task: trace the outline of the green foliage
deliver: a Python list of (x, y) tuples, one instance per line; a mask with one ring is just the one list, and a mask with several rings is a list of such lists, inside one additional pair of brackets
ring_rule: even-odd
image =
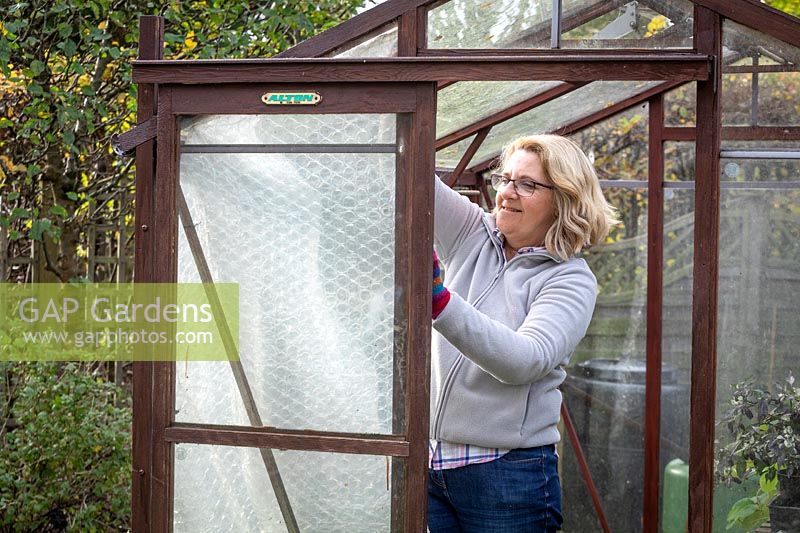
[(64, 282), (80, 276), (78, 256), (86, 253), (86, 224), (127, 216), (130, 221), (131, 207), (119, 214), (119, 198), (133, 187), (132, 160), (122, 160), (110, 152), (110, 135), (128, 130), (135, 123), (136, 89), (131, 80), (131, 61), (137, 57), (139, 15), (163, 15), (165, 19), (165, 58), (224, 58), (267, 57), (288, 48), (322, 30), (350, 17), (362, 0), (322, 0), (314, 3), (301, 0), (261, 4), (244, 1), (167, 1), (55, 0), (44, 2), (31, 0), (5, 4), (0, 30), (0, 196), (0, 223), (10, 228), (10, 239), (30, 239), (46, 243), (47, 269)]
[[(129, 517), (130, 469), (130, 402), (115, 385), (94, 377), (77, 364), (43, 363), (1, 363), (0, 374), (4, 378), (3, 401), (0, 405), (0, 488), (0, 528), (4, 531), (37, 531), (64, 526), (73, 531), (105, 531), (126, 529)], [(6, 424), (11, 415), (17, 424), (13, 429)]]
[(738, 527), (747, 531), (752, 531), (758, 528), (766, 522), (769, 518), (769, 505), (778, 496), (778, 480), (777, 476), (770, 477), (769, 469), (765, 469), (759, 479), (759, 490), (755, 496), (743, 498), (737, 501), (731, 508), (727, 516), (727, 529)]
[(765, 0), (765, 3), (774, 8), (796, 17), (800, 17), (800, 0)]
[(784, 384), (778, 384), (773, 392), (756, 387), (751, 380), (735, 384), (729, 410), (719, 422), (732, 435), (732, 440), (720, 450), (719, 473), (726, 483), (737, 482), (754, 472), (766, 472), (772, 480), (780, 472), (792, 477), (800, 465), (800, 387), (795, 386), (794, 376), (790, 373)]

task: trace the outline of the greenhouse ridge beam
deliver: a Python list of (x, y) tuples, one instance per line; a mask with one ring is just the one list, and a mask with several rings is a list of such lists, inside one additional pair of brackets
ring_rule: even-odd
[(185, 84), (233, 83), (274, 83), (302, 81), (312, 83), (336, 82), (429, 81), (447, 80), (474, 81), (552, 80), (582, 82), (605, 80), (647, 81), (652, 80), (679, 81), (706, 80), (709, 76), (711, 63), (708, 55), (682, 52), (650, 54), (646, 55), (626, 53), (609, 54), (583, 53), (568, 53), (556, 51), (536, 55), (442, 58), (343, 59), (191, 60), (145, 61), (133, 61), (133, 79), (134, 83)]

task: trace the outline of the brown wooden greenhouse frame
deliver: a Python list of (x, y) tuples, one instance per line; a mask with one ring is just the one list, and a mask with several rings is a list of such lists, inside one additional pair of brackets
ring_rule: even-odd
[[(442, 170), (449, 183), (481, 189), (480, 173), (491, 166), (493, 159), (472, 164), (471, 159), (492, 126), (594, 80), (663, 80), (664, 84), (561, 128), (557, 133), (568, 134), (644, 101), (650, 106), (648, 198), (647, 329), (643, 531), (658, 529), (660, 471), (659, 454), (660, 433), (663, 210), (663, 142), (668, 141), (696, 141), (694, 264), (693, 270), (689, 490), (688, 531), (711, 533), (713, 513), (718, 261), (720, 205), (719, 159), (721, 139), (800, 139), (799, 127), (721, 127), (720, 105), (722, 21), (724, 17), (800, 48), (800, 22), (754, 0), (694, 0), (694, 50), (433, 50), (426, 47), (427, 10), (439, 4), (430, 0), (389, 0), (269, 60), (161, 61), (164, 23), (160, 17), (143, 17), (140, 35), (140, 60), (134, 64), (134, 81), (139, 83), (138, 123), (172, 114), (159, 93), (220, 87), (222, 91), (245, 91), (248, 84), (304, 82), (385, 84), (437, 82), (440, 89), (461, 80), (561, 80), (564, 84), (436, 140), (436, 150), (477, 134), (456, 168)], [(170, 363), (134, 363), (133, 531), (168, 531), (172, 525), (170, 484), (171, 451), (175, 442), (201, 442), (343, 451), (363, 451), (357, 439), (338, 435), (318, 435), (253, 428), (201, 428), (174, 425), (168, 400), (175, 393)], [(172, 157), (156, 161), (153, 139), (137, 146), (136, 281), (174, 281), (176, 236), (147, 229), (178, 226), (176, 210), (157, 210), (155, 200), (171, 202), (177, 194), (173, 185), (155, 179), (156, 174), (174, 171), (176, 150), (170, 150)], [(398, 59), (319, 59), (324, 56), (392, 22), (397, 22)], [(697, 82), (697, 127), (664, 127), (663, 93), (692, 80)], [(422, 481), (427, 430), (420, 422), (406, 443), (386, 438), (380, 445), (384, 454), (408, 456), (412, 475), (407, 478), (406, 491)], [(418, 368), (423, 384), (409, 395), (408, 418), (427, 423), (427, 403), (415, 395), (427, 395), (428, 375)], [(415, 275), (411, 283), (415, 314), (421, 326), (427, 314), (429, 281)], [(419, 494), (406, 500), (406, 531), (422, 531), (424, 500)], [(625, 3), (617, 0), (589, 7), (563, 28), (575, 27)], [(431, 241), (430, 233), (412, 236), (412, 256), (424, 257)], [(158, 123), (158, 139), (176, 145), (174, 121), (166, 120)], [(210, 112), (249, 112), (232, 98), (224, 108), (210, 107)], [(431, 199), (429, 191), (413, 208), (423, 217)], [(427, 130), (417, 122), (417, 135), (430, 137), (435, 126), (428, 121)], [(429, 162), (418, 161), (419, 176), (428, 171)], [(418, 112), (432, 120), (435, 106)], [(763, 67), (736, 67), (743, 71), (769, 71)], [(425, 352), (423, 334), (415, 342)]]

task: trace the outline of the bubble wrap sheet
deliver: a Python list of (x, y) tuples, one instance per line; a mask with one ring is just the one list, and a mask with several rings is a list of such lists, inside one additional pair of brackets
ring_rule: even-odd
[[(243, 366), (264, 424), (281, 428), (391, 434), (392, 406), (394, 315), (394, 277), (395, 155), (386, 153), (334, 154), (292, 154), (183, 154), (180, 161), (181, 183), (199, 239), (214, 280), (240, 283), (240, 350)], [(175, 493), (175, 531), (286, 531), (258, 450), (210, 446), (179, 445), (176, 450)], [(385, 458), (313, 452), (275, 452), (301, 531), (389, 531), (390, 495), (386, 488)], [(191, 123), (190, 130), (195, 143), (275, 143), (276, 131), (281, 129), (283, 142), (312, 143), (394, 142), (394, 123), (387, 127), (386, 115), (330, 116), (246, 117), (251, 120), (222, 117)], [(177, 364), (176, 421), (218, 424), (250, 425), (228, 362), (191, 362)], [(179, 242), (179, 281), (201, 281), (182, 227)]]
[(356, 115), (352, 114), (321, 115), (219, 115), (186, 117), (181, 120), (181, 141), (185, 144), (365, 144), (375, 143), (379, 144), (394, 143), (396, 138), (396, 116), (391, 114)]

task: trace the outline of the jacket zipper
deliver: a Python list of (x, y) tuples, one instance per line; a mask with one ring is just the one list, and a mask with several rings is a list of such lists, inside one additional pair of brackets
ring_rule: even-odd
[[(444, 382), (442, 386), (442, 390), (439, 397), (437, 411), (434, 418), (434, 435), (438, 437), (441, 427), (441, 418), (446, 398), (448, 397), (451, 386), (464, 358), (463, 354), (459, 353), (458, 357), (449, 370)], [(496, 241), (491, 236), (491, 230), (487, 227), (488, 232), (500, 259), (500, 268), (492, 281), (485, 291), (478, 297), (472, 305), (477, 308), (477, 306), (488, 294), (495, 285), (509, 262), (517, 257), (515, 256), (510, 260), (506, 260), (502, 247), (497, 245)], [(552, 259), (548, 254), (537, 253), (529, 255), (543, 255)]]
[[(458, 357), (449, 370), (444, 382), (442, 388), (437, 405), (437, 410), (434, 420), (434, 435), (438, 437), (441, 427), (441, 418), (445, 402), (455, 376), (462, 363), (464, 358), (463, 354), (459, 353)], [(506, 266), (507, 262), (501, 248), (499, 251), (500, 261), (500, 268), (491, 283), (475, 301), (472, 305), (475, 307), (484, 299), (495, 285)], [(499, 250), (493, 240), (496, 251)]]

